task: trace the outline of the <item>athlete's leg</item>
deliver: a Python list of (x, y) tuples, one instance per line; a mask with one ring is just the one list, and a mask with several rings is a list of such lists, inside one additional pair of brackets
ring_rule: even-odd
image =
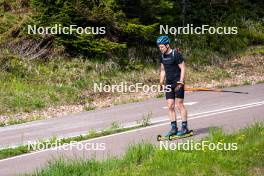
[(176, 118), (175, 105), (175, 99), (167, 99), (167, 103), (169, 111), (169, 117), (171, 121), (171, 130), (165, 135), (167, 136), (176, 135), (178, 131)]
[(187, 116), (187, 111), (184, 105), (184, 95), (185, 91), (184, 90), (184, 86), (176, 90), (176, 104), (180, 112), (182, 120), (182, 126), (181, 131), (179, 131), (178, 135), (183, 135), (189, 132), (188, 128), (187, 119), (188, 121)]
[(175, 105), (175, 93), (174, 89), (167, 89), (165, 93), (167, 102), (167, 104), (169, 112), (169, 117), (171, 121), (171, 129), (167, 134), (166, 136), (175, 135), (176, 135), (178, 131), (176, 118)]
[(176, 117), (175, 106), (175, 100), (173, 99), (167, 99), (167, 103), (169, 111), (169, 117), (171, 121), (172, 123), (172, 121), (176, 121)]
[(184, 100), (179, 98), (176, 98), (176, 104), (179, 110), (181, 115), (182, 121), (187, 121), (187, 111), (184, 104)]
[(180, 98), (176, 98), (176, 104), (179, 109), (181, 115), (182, 121), (182, 125), (181, 130), (176, 134), (179, 136), (181, 136), (189, 133), (190, 132), (188, 128), (187, 117), (187, 111), (184, 105), (183, 101), (184, 100)]

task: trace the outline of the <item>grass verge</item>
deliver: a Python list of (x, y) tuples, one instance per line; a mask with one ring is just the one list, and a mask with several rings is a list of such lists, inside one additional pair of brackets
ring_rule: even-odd
[(110, 127), (104, 130), (98, 131), (92, 129), (88, 131), (88, 133), (84, 135), (81, 135), (74, 137), (65, 138), (59, 139), (55, 136), (52, 137), (48, 140), (41, 140), (38, 142), (30, 144), (13, 147), (0, 149), (0, 160), (3, 159), (28, 153), (32, 152), (37, 151), (38, 147), (36, 146), (44, 146), (40, 149), (46, 149), (50, 148), (55, 145), (59, 146), (73, 142), (77, 142), (86, 140), (99, 137), (113, 134), (131, 130), (138, 128), (145, 127), (150, 125), (150, 121), (151, 113), (148, 114), (143, 116), (142, 120), (137, 122), (137, 124), (133, 126), (129, 127), (121, 127), (117, 122), (113, 122)]
[(103, 161), (89, 160), (67, 161), (61, 159), (50, 163), (48, 167), (42, 169), (33, 174), (29, 174), (26, 176), (46, 176), (50, 175), (55, 176), (66, 175), (64, 176), (77, 175), (96, 176), (102, 175), (106, 176), (127, 175), (147, 175), (180, 175), (207, 175), (218, 176), (227, 175), (250, 176), (259, 176), (264, 174), (264, 125), (261, 123), (256, 123), (253, 126), (243, 129), (236, 133), (232, 134), (225, 134), (220, 130), (212, 130), (208, 138), (202, 139), (215, 143), (221, 142), (224, 143), (237, 143), (238, 148), (237, 150), (223, 151), (213, 151), (207, 150), (199, 151), (191, 150), (187, 151), (177, 150), (159, 150), (159, 148), (151, 144), (140, 144), (130, 147), (126, 153), (121, 159), (113, 158)]

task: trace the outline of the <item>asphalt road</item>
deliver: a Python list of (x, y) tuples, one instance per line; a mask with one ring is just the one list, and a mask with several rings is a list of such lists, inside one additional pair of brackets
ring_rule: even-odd
[[(88, 158), (95, 157), (98, 159), (105, 159), (111, 156), (118, 156), (124, 153), (129, 145), (144, 141), (159, 144), (156, 140), (156, 134), (162, 134), (169, 129), (169, 123), (167, 115), (166, 103), (164, 99), (152, 99), (144, 102), (121, 105), (111, 108), (89, 112), (85, 112), (61, 118), (37, 121), (24, 124), (0, 128), (1, 137), (0, 142), (0, 146), (15, 145), (27, 142), (29, 140), (33, 141), (42, 138), (48, 138), (54, 135), (63, 137), (68, 136), (72, 136), (85, 133), (91, 129), (101, 129), (110, 126), (113, 121), (124, 124), (128, 124), (142, 119), (143, 114), (152, 113), (152, 121), (154, 125), (143, 128), (112, 135), (102, 137), (95, 139), (83, 141), (77, 144), (67, 145), (67, 150), (60, 148), (51, 149), (0, 160), (0, 175), (15, 175), (19, 173), (31, 172), (46, 165), (49, 161), (60, 157), (71, 158)], [(185, 100), (189, 115), (189, 126), (194, 130), (196, 135), (192, 138), (198, 139), (207, 135), (210, 127), (222, 127), (225, 131), (230, 132), (249, 125), (257, 121), (264, 121), (264, 84), (256, 84), (258, 85), (237, 87), (226, 89), (231, 90), (249, 92), (249, 94), (243, 94), (204, 92), (195, 92), (187, 94)], [(80, 146), (88, 146), (88, 149), (80, 149)]]

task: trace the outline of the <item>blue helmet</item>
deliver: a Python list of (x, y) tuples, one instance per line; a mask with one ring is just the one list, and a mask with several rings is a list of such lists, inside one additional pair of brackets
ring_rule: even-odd
[(168, 36), (162, 36), (158, 37), (156, 42), (158, 46), (159, 45), (164, 44), (165, 45), (170, 43), (170, 40)]

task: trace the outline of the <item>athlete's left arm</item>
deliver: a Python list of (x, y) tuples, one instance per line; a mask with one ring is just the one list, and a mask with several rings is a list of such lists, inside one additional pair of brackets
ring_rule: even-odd
[(180, 82), (184, 83), (185, 73), (185, 68), (186, 70), (185, 66), (185, 62), (183, 61), (179, 64), (178, 65), (181, 70), (180, 81)]

